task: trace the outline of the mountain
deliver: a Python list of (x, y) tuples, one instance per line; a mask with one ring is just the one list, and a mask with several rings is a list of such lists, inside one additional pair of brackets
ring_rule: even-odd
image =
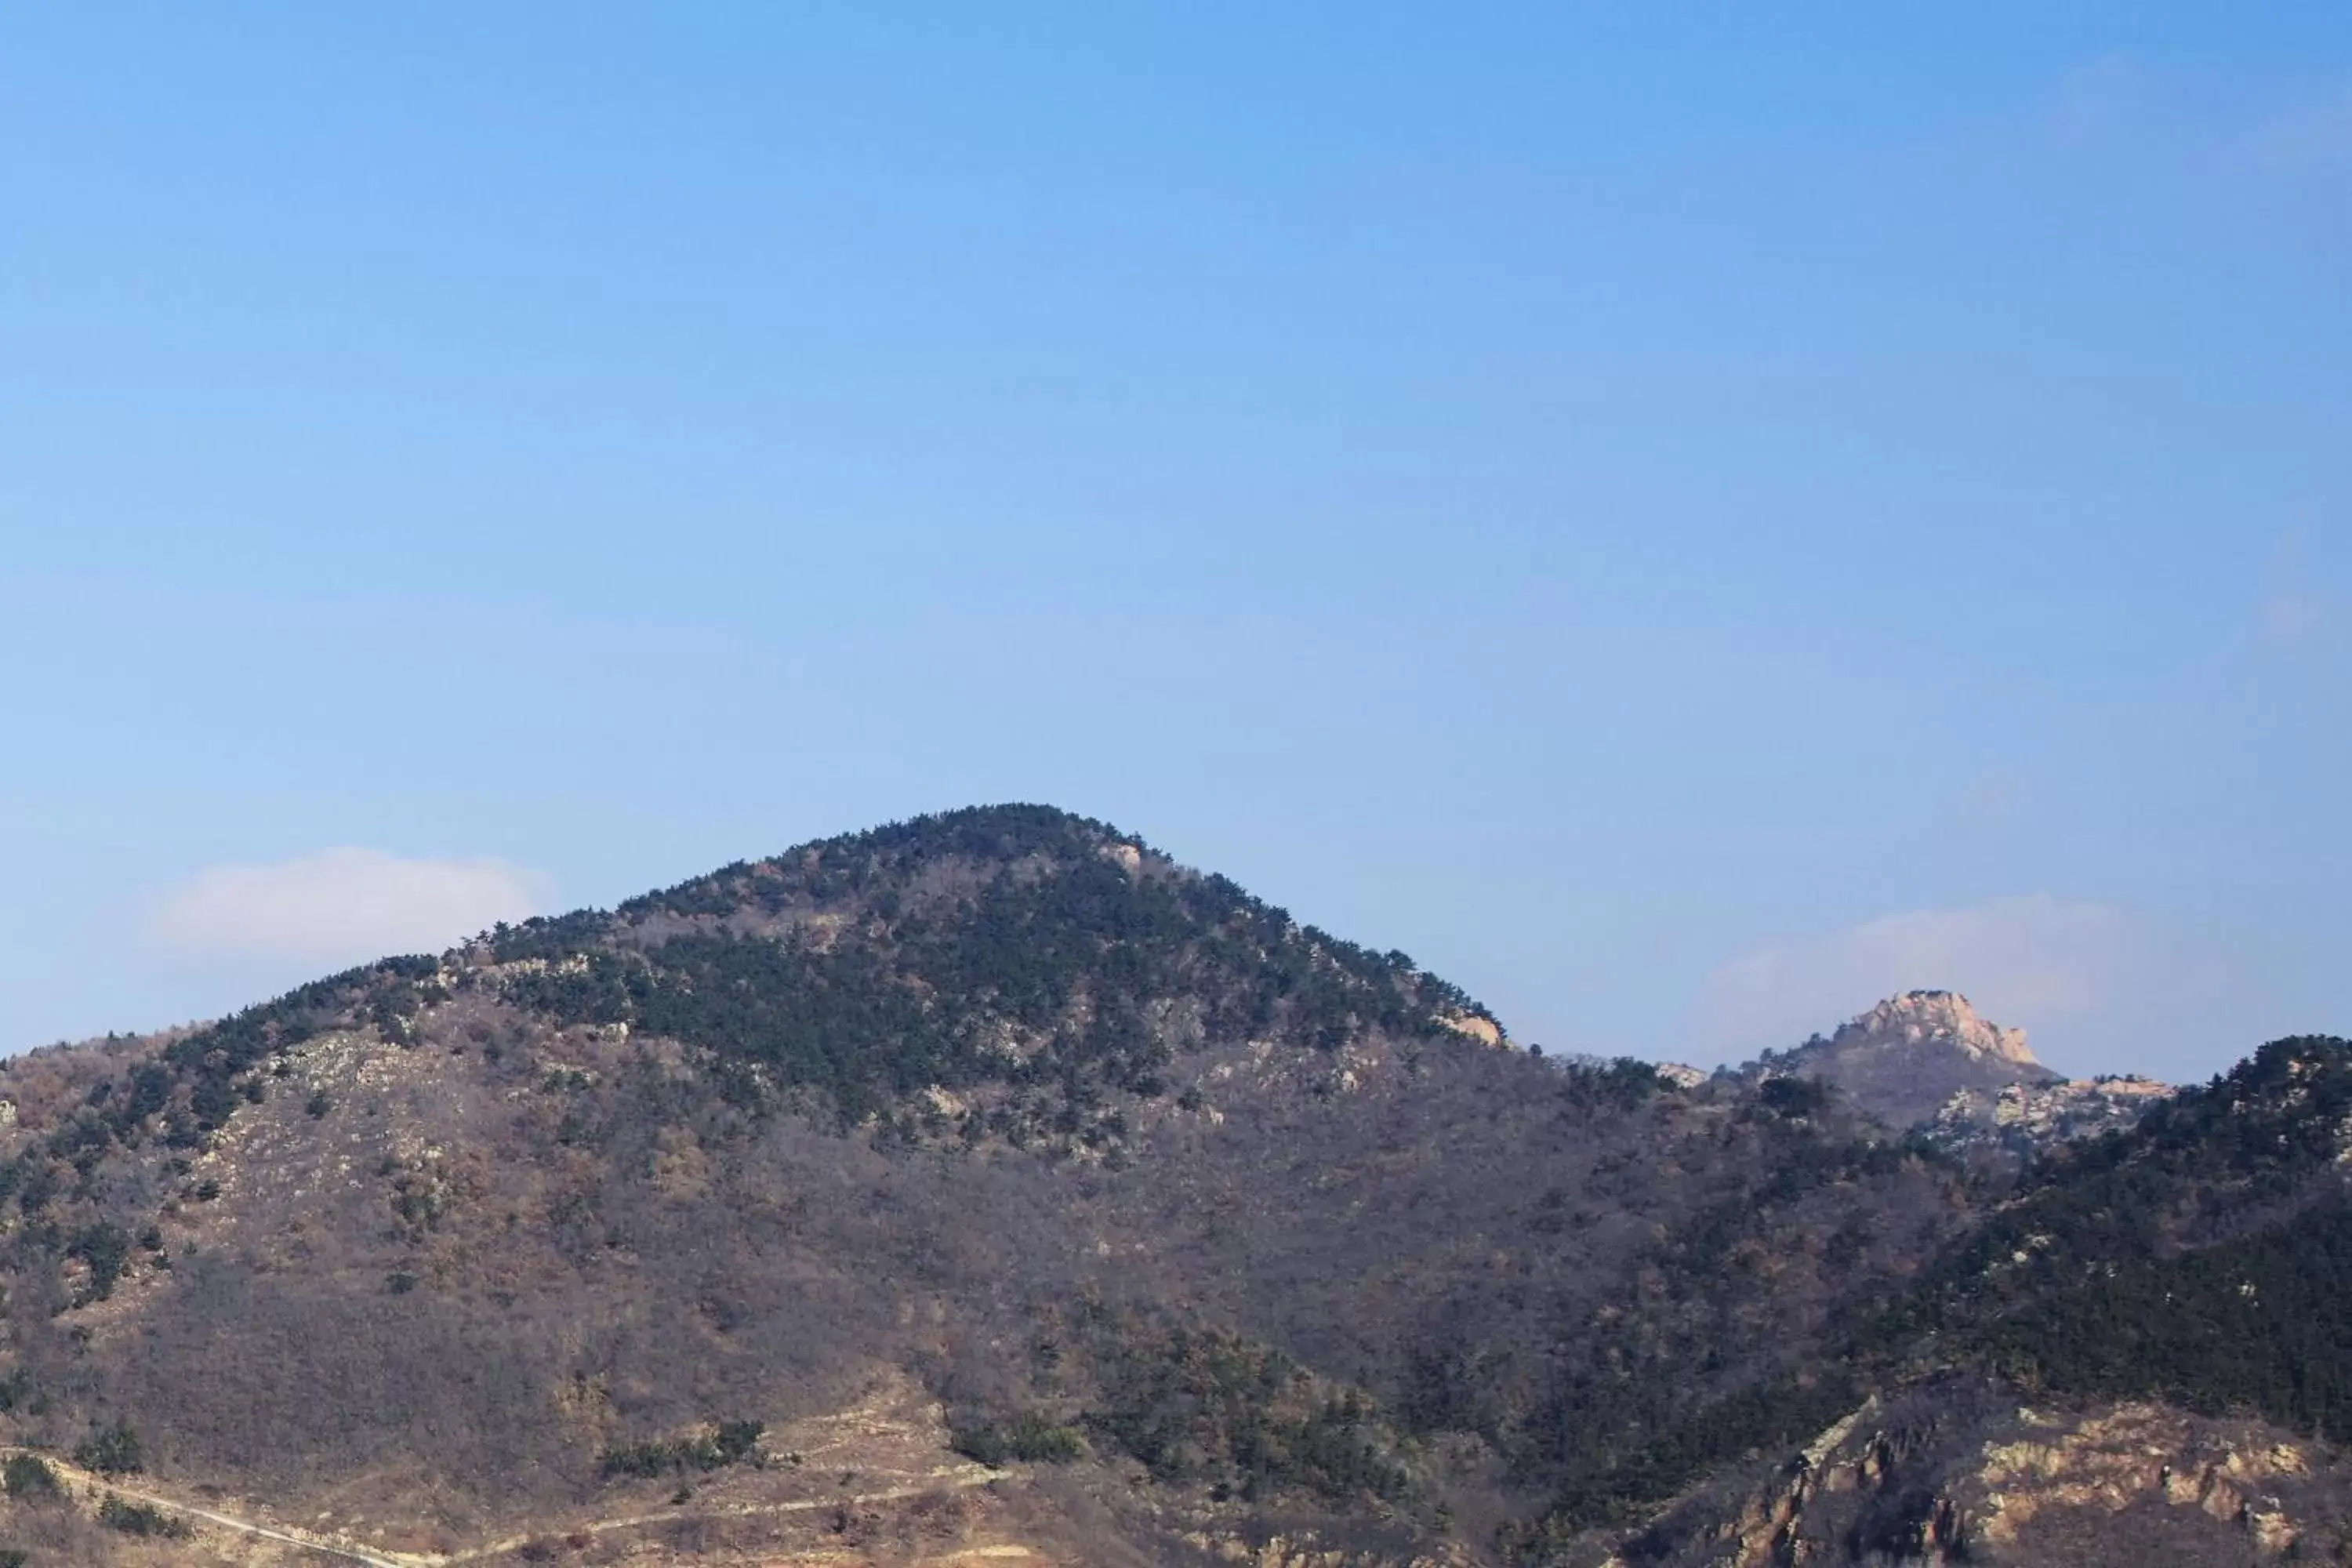
[[(501, 929), (440, 956), (396, 958), (325, 979), (205, 1028), (35, 1052), (0, 1066), (1, 1545), (36, 1562), (1403, 1563), (1857, 1561), (1932, 1551), (2009, 1563), (2080, 1563), (2084, 1501), (2068, 1464), (2001, 1469), (1990, 1448), (2077, 1446), (2086, 1466), (2154, 1431), (2260, 1504), (2261, 1527), (2155, 1501), (2148, 1526), (2186, 1563), (2290, 1541), (2319, 1552), (2341, 1521), (2343, 1410), (2279, 1368), (2334, 1365), (2339, 1328), (2304, 1249), (2331, 1246), (2340, 1042), (2266, 1047), (2235, 1111), (2219, 1085), (2163, 1100), (2134, 1129), (1988, 1164), (1913, 1132), (1865, 1071), (1665, 1077), (1643, 1063), (1548, 1060), (1408, 955), (1349, 943), (1106, 825), (1034, 805), (930, 816), (744, 862), (617, 907)], [(2029, 1065), (1954, 999), (1896, 998), (1875, 1048), (1981, 1050), (1992, 1077)], [(2230, 1305), (2240, 1282), (2299, 1314), (2292, 1334)], [(2224, 1316), (2168, 1328), (2164, 1292)]]
[(2138, 1076), (2069, 1080), (2034, 1058), (2021, 1029), (1995, 1025), (1979, 1016), (1965, 997), (1945, 991), (1913, 991), (1882, 1002), (1825, 1038), (1819, 1036), (1784, 1053), (1770, 1053), (1747, 1070), (1752, 1079), (1780, 1075), (1813, 1078), (1832, 1085), (1868, 1114), (1892, 1129), (1923, 1128), (1947, 1147), (2030, 1152), (2057, 1142), (2128, 1126), (2172, 1088)]
[(2036, 1086), (2058, 1082), (2063, 1076), (2039, 1064), (2027, 1046), (2024, 1030), (1996, 1026), (1981, 1018), (1963, 997), (1948, 991), (1916, 991), (1882, 1002), (1824, 1038), (1819, 1036), (1782, 1055), (1768, 1056), (1764, 1070), (1817, 1078), (1833, 1085), (1871, 1115), (1897, 1129), (1930, 1121), (1956, 1094), (1994, 1094), (2013, 1084)]
[(1888, 1556), (1895, 1560), (2214, 1563), (2352, 1562), (2352, 1474), (2340, 1446), (2352, 1433), (2352, 1041), (2313, 1036), (2273, 1041), (2212, 1083), (2157, 1100), (2133, 1127), (2052, 1147), (1846, 1348), (1850, 1360), (1872, 1369), (1874, 1397), (1787, 1460), (1729, 1468), (1653, 1520), (1625, 1560), (1681, 1564)]

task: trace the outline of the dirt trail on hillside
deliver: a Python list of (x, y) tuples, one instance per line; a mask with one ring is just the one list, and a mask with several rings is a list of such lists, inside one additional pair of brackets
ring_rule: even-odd
[(259, 1523), (187, 1501), (123, 1484), (120, 1480), (75, 1466), (47, 1452), (18, 1447), (0, 1447), (0, 1457), (27, 1456), (45, 1463), (61, 1482), (80, 1485), (98, 1494), (110, 1494), (131, 1503), (147, 1505), (171, 1516), (201, 1522), (246, 1535), (312, 1551), (373, 1568), (428, 1568), (445, 1560), (437, 1557), (391, 1553), (356, 1546), (289, 1527)]
[[(728, 1521), (815, 1512), (906, 1500), (973, 1488), (1003, 1478), (1000, 1471), (942, 1471), (926, 1481), (876, 1490), (758, 1504), (745, 1504), (697, 1511), (684, 1507), (668, 1508), (658, 1512), (618, 1517), (571, 1526), (562, 1534), (589, 1536), (692, 1520)], [(539, 1537), (536, 1532), (517, 1535), (439, 1557), (404, 1560), (408, 1563), (456, 1565), (514, 1552)], [(1006, 1555), (1003, 1548), (980, 1550), (990, 1555)]]
[[(939, 1466), (941, 1447), (936, 1405), (912, 1412), (905, 1390), (887, 1386), (853, 1407), (798, 1426), (793, 1464), (808, 1466), (810, 1481), (833, 1467), (814, 1462), (830, 1458), (853, 1464), (836, 1491), (804, 1497), (691, 1507), (681, 1505), (598, 1519), (547, 1521), (538, 1528), (448, 1552), (410, 1552), (367, 1546), (289, 1525), (261, 1522), (152, 1489), (152, 1482), (133, 1487), (37, 1449), (0, 1445), (0, 1456), (23, 1455), (39, 1459), (68, 1486), (86, 1490), (92, 1505), (105, 1494), (157, 1510), (172, 1517), (374, 1568), (456, 1568), (510, 1555), (548, 1537), (591, 1537), (683, 1522), (720, 1522), (823, 1513), (954, 1494), (1005, 1479), (1009, 1473), (966, 1460)], [(1034, 1557), (1026, 1548), (1000, 1544), (973, 1549), (989, 1558)], [(853, 1489), (849, 1479), (857, 1474), (887, 1484)]]

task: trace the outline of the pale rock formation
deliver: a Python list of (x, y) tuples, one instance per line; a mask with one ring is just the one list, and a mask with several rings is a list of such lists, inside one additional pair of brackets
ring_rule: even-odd
[(1915, 1046), (1932, 1041), (1953, 1047), (1972, 1059), (1994, 1061), (2039, 1073), (2047, 1073), (2028, 1047), (2024, 1029), (1997, 1026), (1979, 1016), (1965, 997), (1948, 991), (1914, 991), (1882, 1002), (1839, 1030), (1833, 1044), (1857, 1035), (1881, 1046), (1904, 1045)]
[(1818, 1036), (1790, 1052), (1768, 1056), (1752, 1071), (1759, 1076), (1791, 1075), (1819, 1078), (1835, 1086), (1862, 1110), (1897, 1130), (1916, 1127), (1954, 1146), (1998, 1147), (2018, 1152), (2129, 1123), (2171, 1087), (2141, 1078), (2066, 1080), (2034, 1058), (2023, 1029), (1998, 1025), (1979, 1016), (1964, 996), (1947, 991), (1913, 991), (1881, 1002), (1824, 1038)]

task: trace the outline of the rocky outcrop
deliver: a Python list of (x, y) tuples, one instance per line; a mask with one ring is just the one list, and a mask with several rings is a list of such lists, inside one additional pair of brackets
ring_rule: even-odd
[(1939, 1468), (1934, 1461), (1942, 1434), (1935, 1418), (1892, 1418), (1874, 1397), (1745, 1490), (1685, 1504), (1632, 1541), (1609, 1567), (1661, 1563), (1710, 1568), (1776, 1568), (1784, 1563), (1830, 1560), (1938, 1563), (1968, 1561), (1972, 1521), (1958, 1500), (1942, 1489), (1919, 1484)]
[(1939, 1045), (1972, 1059), (2004, 1064), (2008, 1068), (2037, 1075), (2049, 1073), (2029, 1050), (2024, 1029), (1995, 1025), (1978, 1015), (1966, 998), (1953, 992), (1914, 991), (1883, 1002), (1841, 1028), (1835, 1040), (1853, 1039), (1881, 1049), (1901, 1046)]
[(1990, 1097), (2012, 1085), (2042, 1086), (2061, 1081), (2059, 1075), (2036, 1061), (2026, 1043), (2024, 1030), (1999, 1026), (1980, 1017), (1963, 996), (1944, 991), (1915, 991), (1884, 1001), (1824, 1038), (1818, 1036), (1787, 1053), (1769, 1053), (1750, 1070), (1759, 1076), (1795, 1075), (1823, 1079), (1845, 1093), (1861, 1109), (1893, 1128), (1906, 1128), (1930, 1121), (1955, 1096), (1965, 1092)]
[(1435, 1020), (1446, 1028), (1487, 1046), (1500, 1047), (1505, 1042), (1506, 1037), (1499, 1024), (1482, 1010), (1474, 1011), (1456, 1009), (1439, 1013)]
[(2042, 1083), (2011, 1083), (1990, 1093), (1975, 1089), (1959, 1089), (1937, 1111), (1927, 1131), (1948, 1147), (1965, 1150), (1997, 1148), (2025, 1154), (2057, 1141), (2093, 1136), (2134, 1123), (2155, 1102), (2176, 1092), (2173, 1086), (2150, 1079), (2130, 1076)]
[(2074, 1422), (2020, 1409), (2017, 1419), (2031, 1431), (2013, 1442), (1988, 1442), (1974, 1483), (1982, 1491), (1982, 1538), (1990, 1546), (2010, 1546), (2031, 1537), (2036, 1517), (2059, 1510), (2082, 1509), (2118, 1513), (2145, 1501), (2193, 1509), (2215, 1521), (2241, 1527), (2264, 1552), (2285, 1552), (2304, 1532), (2280, 1496), (2280, 1489), (2307, 1480), (2313, 1469), (2305, 1447), (2252, 1428), (2232, 1433), (2151, 1404), (2127, 1404)]
[[(2289, 1561), (2331, 1551), (2343, 1540), (2347, 1490), (2331, 1458), (2259, 1423), (2209, 1420), (2144, 1402), (2060, 1414), (2021, 1405), (1997, 1384), (1953, 1383), (1905, 1394), (1889, 1405), (1873, 1398), (1793, 1456), (1748, 1482), (1686, 1500), (1627, 1544), (1615, 1561), (1686, 1568), (1769, 1568), (1804, 1563), (2083, 1564), (2158, 1560), (2180, 1564)], [(2142, 1558), (2130, 1542), (2145, 1538), (2164, 1543), (2159, 1559)]]

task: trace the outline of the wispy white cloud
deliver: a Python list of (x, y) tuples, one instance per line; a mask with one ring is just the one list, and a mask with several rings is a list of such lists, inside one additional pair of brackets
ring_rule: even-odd
[(1789, 1044), (1855, 1015), (1884, 997), (1914, 988), (1962, 991), (1989, 1018), (2030, 1026), (2086, 1016), (2105, 1005), (2114, 974), (2135, 938), (2130, 920), (2113, 906), (2035, 894), (1953, 909), (1916, 910), (1890, 915), (1823, 938), (1757, 951), (1719, 967), (1706, 980), (1696, 1022), (1701, 1042), (1722, 1055), (1746, 1055), (1762, 1047)]
[(355, 963), (396, 952), (438, 951), (502, 921), (517, 921), (544, 910), (549, 888), (546, 878), (499, 859), (404, 858), (364, 847), (335, 847), (282, 862), (221, 866), (206, 869), (167, 893), (153, 909), (150, 931), (162, 945), (184, 956), (201, 959), (292, 959), (321, 963)]

